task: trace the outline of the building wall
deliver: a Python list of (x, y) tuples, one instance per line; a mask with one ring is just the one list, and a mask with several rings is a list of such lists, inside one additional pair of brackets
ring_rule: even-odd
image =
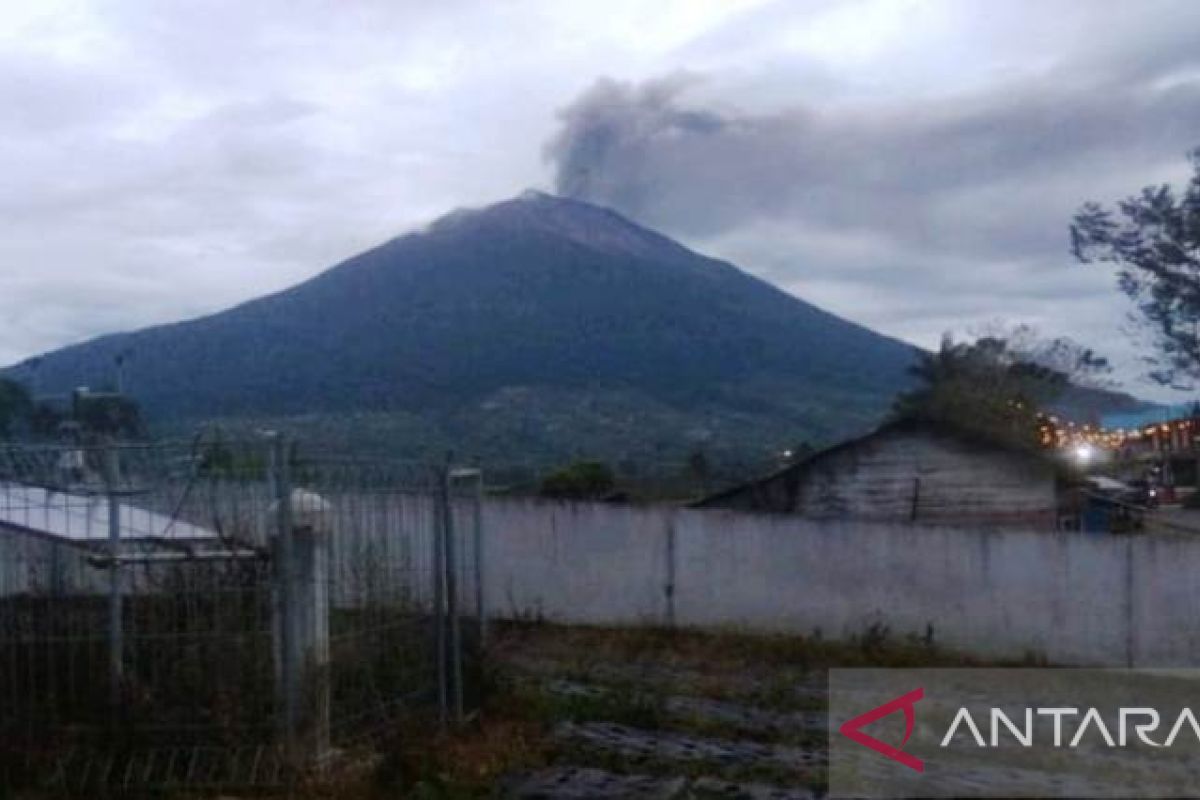
[(47, 537), (38, 536), (0, 524), (0, 599), (20, 595), (45, 595), (101, 592), (107, 584), (106, 572), (89, 564), (88, 559), (93, 553), (82, 548)]
[(723, 507), (791, 513), (817, 518), (850, 518), (887, 522), (1031, 524), (1053, 527), (1056, 517), (1056, 483), (1053, 468), (1034, 457), (930, 430), (888, 430), (831, 450), (803, 464), (721, 498), (717, 504)]
[(484, 506), (485, 595), (492, 614), (573, 623), (621, 625), (674, 625), (847, 638), (879, 624), (896, 637), (932, 635), (939, 644), (981, 655), (1018, 659), (1031, 654), (1069, 665), (1200, 666), (1200, 542), (1189, 538), (1092, 536), (1025, 530), (887, 524), (858, 521), (825, 522), (789, 516), (740, 513), (726, 510), (637, 508), (495, 499)]

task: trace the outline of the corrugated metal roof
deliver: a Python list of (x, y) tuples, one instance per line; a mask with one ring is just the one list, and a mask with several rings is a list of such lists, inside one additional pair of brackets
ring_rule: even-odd
[[(109, 509), (107, 497), (101, 494), (81, 494), (58, 491), (13, 482), (0, 482), (0, 527), (8, 527), (78, 543), (99, 543), (109, 540)], [(218, 538), (215, 531), (122, 501), (119, 505), (120, 536), (123, 541), (141, 541), (165, 538), (178, 541), (214, 540)]]

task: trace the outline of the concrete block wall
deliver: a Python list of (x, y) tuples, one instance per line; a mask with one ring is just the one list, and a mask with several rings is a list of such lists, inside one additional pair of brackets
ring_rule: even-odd
[(662, 624), (841, 637), (862, 633), (874, 624), (886, 625), (894, 636), (931, 634), (939, 644), (986, 656), (1019, 658), (1031, 653), (1062, 664), (1169, 667), (1200, 665), (1200, 539), (1133, 537), (821, 521), (729, 511), (489, 499), (483, 513), (488, 608), (497, 616), (532, 617), (577, 624)]
[(666, 584), (668, 577), (667, 536), (673, 511), (667, 508), (644, 508), (581, 503), (544, 503), (528, 501), (487, 501), (483, 511), (483, 531), (486, 538), (485, 579), (487, 607), (502, 617), (543, 617), (550, 620), (583, 624), (660, 624), (667, 621)]

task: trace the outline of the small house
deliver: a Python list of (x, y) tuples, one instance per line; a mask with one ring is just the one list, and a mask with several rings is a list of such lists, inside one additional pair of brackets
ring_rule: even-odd
[(907, 418), (886, 424), (870, 434), (835, 445), (766, 477), (719, 493), (700, 502), (698, 506), (791, 514), (820, 519), (856, 519), (879, 522), (1033, 527), (1052, 530), (1060, 527), (1059, 500), (1059, 469), (1053, 461), (1036, 451), (1003, 442), (944, 423)]

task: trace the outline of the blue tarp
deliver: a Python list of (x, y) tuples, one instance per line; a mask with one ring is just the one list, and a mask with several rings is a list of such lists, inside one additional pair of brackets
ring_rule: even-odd
[(1106, 414), (1101, 417), (1101, 427), (1107, 430), (1128, 430), (1139, 429), (1148, 425), (1164, 423), (1175, 419), (1192, 418), (1195, 407), (1195, 403), (1184, 403), (1167, 406), (1158, 406), (1142, 411)]

